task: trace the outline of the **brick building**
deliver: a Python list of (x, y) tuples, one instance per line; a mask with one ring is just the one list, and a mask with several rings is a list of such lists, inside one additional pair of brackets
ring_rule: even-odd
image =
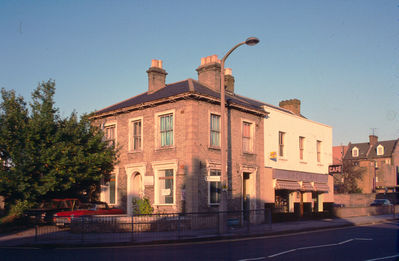
[(354, 165), (364, 169), (363, 177), (359, 183), (358, 181), (358, 186), (362, 191), (363, 193), (382, 192), (399, 192), (399, 147), (398, 140), (378, 141), (378, 137), (374, 135), (369, 135), (369, 142), (348, 144), (348, 148), (343, 159), (344, 163), (349, 162)]
[(271, 184), (271, 181), (263, 180), (264, 164), (264, 118), (267, 114), (260, 103), (235, 94), (234, 89), (234, 78), (231, 74), (231, 70), (226, 69), (226, 86), (228, 153), (227, 172), (228, 184), (221, 184), (220, 179), (220, 62), (215, 55), (201, 59), (201, 65), (197, 68), (198, 80), (188, 79), (175, 83), (165, 84), (166, 72), (162, 67), (162, 61), (153, 59), (151, 67), (147, 70), (148, 78), (148, 91), (98, 111), (93, 116), (94, 122), (103, 128), (108, 142), (119, 145), (120, 150), (119, 163), (115, 168), (110, 182), (102, 185), (101, 200), (126, 208), (128, 214), (132, 213), (132, 198), (147, 196), (156, 212), (181, 212), (218, 211), (221, 187), (227, 187), (228, 195), (228, 210), (241, 210), (247, 203), (253, 209), (262, 207), (266, 199), (262, 198), (261, 184)]

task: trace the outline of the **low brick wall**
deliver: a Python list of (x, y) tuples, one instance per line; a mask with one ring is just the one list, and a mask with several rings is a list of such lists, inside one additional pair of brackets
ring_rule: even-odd
[(368, 194), (335, 194), (334, 197), (334, 202), (338, 204), (343, 204), (347, 207), (364, 207), (369, 206), (371, 202), (375, 199), (376, 199), (376, 195), (375, 193), (372, 193)]
[(395, 205), (397, 206), (384, 206), (362, 207), (355, 207), (335, 208), (334, 211), (334, 216), (341, 218), (353, 217), (360, 216), (369, 216), (378, 215), (393, 214), (393, 210), (395, 213), (399, 213), (399, 205)]

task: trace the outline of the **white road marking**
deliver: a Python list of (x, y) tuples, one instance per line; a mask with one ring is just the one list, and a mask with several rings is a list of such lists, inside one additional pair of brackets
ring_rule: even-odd
[(297, 248), (285, 251), (268, 256), (268, 258), (273, 258), (277, 256), (283, 255), (288, 253), (301, 250), (305, 250), (319, 248), (334, 246), (342, 245), (348, 243), (352, 241), (359, 240), (371, 240), (373, 239), (365, 238), (353, 238), (355, 239), (351, 239), (336, 243), (328, 244), (313, 246)]
[(240, 261), (251, 261), (262, 260), (266, 258), (267, 257), (260, 257), (256, 258), (252, 258), (237, 260)]
[(374, 261), (388, 259), (392, 258), (399, 257), (399, 254), (396, 255), (384, 257), (372, 259), (365, 260), (368, 261)]

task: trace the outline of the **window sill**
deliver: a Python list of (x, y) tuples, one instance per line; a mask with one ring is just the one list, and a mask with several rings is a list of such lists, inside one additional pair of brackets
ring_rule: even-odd
[(176, 206), (176, 204), (154, 204), (154, 206)]
[(319, 167), (324, 166), (324, 164), (318, 163), (317, 166), (321, 166)]
[(219, 151), (222, 149), (220, 147), (214, 146), (208, 146), (208, 149), (211, 150), (215, 150)]
[(141, 153), (144, 151), (142, 150), (131, 150), (133, 151), (128, 151), (128, 154), (134, 154)]
[(164, 147), (159, 147), (154, 150), (157, 151), (162, 151), (173, 150), (177, 148), (174, 146), (166, 146)]
[(287, 160), (289, 159), (285, 158), (280, 157), (279, 160), (280, 161), (289, 161)]
[(255, 155), (257, 154), (253, 152), (249, 152), (245, 151), (246, 152), (242, 152), (242, 155), (248, 155), (253, 156), (251, 155)]
[(208, 204), (209, 207), (219, 207), (220, 203), (214, 203), (212, 204)]
[(300, 164), (308, 164), (308, 163), (304, 161), (300, 161)]

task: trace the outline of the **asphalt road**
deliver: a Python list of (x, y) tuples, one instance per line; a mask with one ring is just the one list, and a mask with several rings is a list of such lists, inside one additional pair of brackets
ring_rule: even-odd
[(234, 260), (246, 260), (250, 261), (263, 260), (349, 260), (353, 261), (360, 260), (399, 260), (399, 221), (367, 226), (339, 228), (286, 235), (272, 236), (250, 239), (242, 239), (208, 242), (186, 243), (167, 245), (135, 246), (90, 248), (50, 249), (16, 249), (0, 248), (0, 260), (39, 260), (43, 261), (48, 260), (141, 260)]

